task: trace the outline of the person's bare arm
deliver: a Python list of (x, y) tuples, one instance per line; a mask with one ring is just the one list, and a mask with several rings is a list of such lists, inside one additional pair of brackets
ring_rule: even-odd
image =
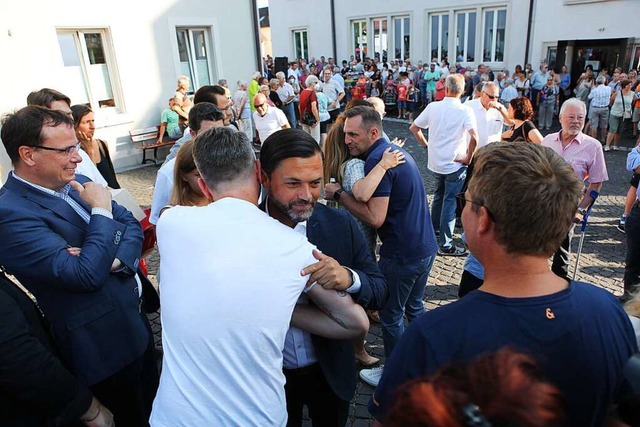
[(470, 140), (468, 148), (466, 155), (460, 158), (453, 160), (462, 164), (467, 166), (471, 161), (477, 145), (478, 134), (476, 129), (472, 128), (468, 132), (471, 139)]
[(157, 143), (162, 143), (164, 134), (166, 129), (167, 122), (162, 122), (160, 125), (159, 131), (158, 134), (158, 138)]
[(541, 144), (543, 137), (540, 132), (539, 130), (534, 128), (535, 129), (530, 130), (528, 134), (529, 141), (530, 141), (536, 144)]
[(392, 151), (392, 148), (388, 148), (383, 154), (382, 158), (370, 172), (363, 178), (354, 183), (352, 193), (356, 200), (360, 202), (367, 202), (371, 197), (380, 183), (387, 170), (395, 167), (405, 162), (403, 153), (398, 150)]
[(311, 127), (314, 127), (318, 125), (320, 123), (319, 112), (316, 101), (312, 101), (311, 104), (311, 110), (316, 120), (316, 123)]
[[(373, 197), (366, 203), (360, 202), (347, 192), (343, 192), (339, 198), (339, 202), (354, 215), (362, 221), (376, 229), (380, 227), (385, 222), (389, 201), (389, 197)], [(325, 186), (325, 197), (329, 200), (333, 200), (333, 193), (328, 194)]]
[(172, 109), (174, 111), (185, 120), (188, 120), (188, 114), (183, 107), (187, 106), (184, 104), (190, 104), (190, 102), (184, 101), (178, 97), (176, 97), (178, 96), (174, 97), (174, 103)]
[(369, 327), (369, 321), (363, 308), (354, 302), (350, 295), (344, 291), (328, 290), (317, 284), (306, 294), (316, 307), (300, 304), (296, 305), (292, 316), (291, 325), (307, 331), (313, 334), (333, 339), (351, 339), (365, 334)]
[(423, 133), (421, 128), (416, 125), (413, 122), (410, 127), (410, 130), (413, 134), (418, 143), (424, 147), (428, 147), (428, 142)]

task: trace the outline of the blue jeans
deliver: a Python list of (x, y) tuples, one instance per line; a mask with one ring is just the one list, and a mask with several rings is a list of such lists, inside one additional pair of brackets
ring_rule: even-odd
[(413, 321), (416, 317), (426, 312), (423, 302), (423, 297), (427, 281), (436, 255), (408, 263), (381, 257), (379, 261), (379, 266), (386, 279), (389, 292), (389, 296), (385, 305), (379, 312), (383, 333), (385, 356), (388, 358), (404, 331), (404, 322), (403, 317), (405, 313), (409, 322)]
[(436, 188), (432, 205), (431, 217), (434, 230), (440, 230), (439, 242), (439, 246), (446, 249), (452, 248), (453, 242), (453, 233), (455, 225), (456, 201), (455, 197), (461, 191), (466, 177), (467, 167), (463, 166), (458, 171), (448, 174), (443, 174), (433, 173), (436, 181)]
[(293, 101), (288, 104), (284, 105), (283, 105), (282, 109), (291, 127), (292, 128), (296, 128), (297, 121), (296, 123), (295, 108), (294, 103)]

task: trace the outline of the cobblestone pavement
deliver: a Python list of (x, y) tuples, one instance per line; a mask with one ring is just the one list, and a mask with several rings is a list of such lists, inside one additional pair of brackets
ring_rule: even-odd
[[(578, 271), (577, 279), (587, 281), (602, 287), (617, 295), (622, 294), (622, 281), (624, 269), (625, 245), (624, 234), (616, 229), (617, 222), (622, 213), (630, 175), (625, 169), (626, 153), (635, 144), (630, 137), (621, 140), (622, 150), (605, 153), (608, 168), (609, 180), (603, 187), (602, 193), (595, 206), (587, 229)], [(430, 274), (424, 298), (426, 307), (430, 310), (457, 300), (457, 287), (465, 258), (445, 257), (437, 257)], [(147, 166), (118, 174), (119, 183), (131, 192), (142, 207), (150, 206), (157, 167)], [(426, 151), (417, 144), (408, 129), (409, 122), (400, 120), (386, 119), (384, 123), (385, 130), (390, 137), (406, 138), (405, 148), (410, 152), (420, 166), (427, 192), (431, 195), (434, 190), (434, 181), (426, 167), (427, 161)], [(373, 421), (368, 413), (366, 405), (373, 391), (372, 387), (360, 382), (351, 406), (349, 426), (370, 426)], [(366, 341), (371, 354), (384, 359), (381, 330), (378, 325), (373, 323)], [(157, 250), (147, 260), (150, 277), (154, 282), (159, 261)], [(158, 314), (152, 314), (151, 318), (157, 345), (161, 348), (160, 335), (161, 328)], [(573, 250), (577, 252), (578, 238), (573, 239)], [(557, 131), (557, 126), (551, 131)]]

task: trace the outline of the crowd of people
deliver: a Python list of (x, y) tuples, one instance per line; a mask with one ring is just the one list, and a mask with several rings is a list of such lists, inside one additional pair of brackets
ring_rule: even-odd
[[(157, 174), (149, 220), (156, 228), (160, 260), (158, 293), (140, 267), (143, 233), (133, 214), (113, 200), (108, 188), (119, 188), (106, 142), (96, 138), (93, 111), (50, 88), (30, 93), (27, 106), (3, 117), (0, 136), (14, 167), (0, 192), (0, 317), (0, 425), (76, 425), (101, 426), (302, 425), (304, 409), (315, 426), (345, 426), (359, 378), (376, 388), (367, 407), (379, 425), (472, 426), (601, 426), (608, 420), (639, 424), (638, 342), (640, 338), (640, 192), (632, 186), (626, 220), (627, 254), (623, 293), (628, 312), (609, 291), (572, 279), (567, 268), (574, 226), (583, 222), (608, 176), (602, 143), (587, 133), (601, 128), (601, 99), (612, 104), (607, 121), (614, 148), (628, 108), (638, 110), (629, 76), (597, 77), (592, 89), (577, 81), (574, 94), (568, 72), (517, 67), (513, 75), (480, 65), (476, 71), (433, 61), (413, 67), (410, 61), (344, 60), (341, 69), (331, 57), (291, 62), (287, 70), (258, 70), (232, 94), (225, 80), (198, 88), (191, 97), (189, 80), (182, 75), (162, 117), (161, 134), (177, 140)], [(436, 257), (466, 257), (457, 302), (427, 312), (422, 298)], [(382, 119), (396, 109), (426, 153), (437, 188), (430, 206), (418, 163), (400, 140), (388, 138)], [(367, 353), (364, 340), (372, 320), (380, 320), (384, 346), (385, 364)], [(146, 315), (162, 308), (162, 367), (160, 376), (153, 335)], [(627, 169), (640, 174), (640, 145), (629, 152)], [(464, 244), (453, 237), (457, 218), (462, 222)], [(543, 135), (557, 113), (561, 130)], [(610, 93), (600, 93), (604, 78)]]

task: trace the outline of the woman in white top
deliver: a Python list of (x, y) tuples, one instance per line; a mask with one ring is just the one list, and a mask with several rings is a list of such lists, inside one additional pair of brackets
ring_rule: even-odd
[(632, 105), (634, 101), (634, 93), (631, 89), (633, 84), (632, 80), (625, 80), (620, 83), (621, 90), (612, 92), (610, 103), (611, 107), (609, 118), (609, 131), (604, 149), (604, 151), (609, 151), (611, 142), (613, 141), (613, 150), (618, 150), (618, 145), (623, 127), (623, 119), (631, 119)]

